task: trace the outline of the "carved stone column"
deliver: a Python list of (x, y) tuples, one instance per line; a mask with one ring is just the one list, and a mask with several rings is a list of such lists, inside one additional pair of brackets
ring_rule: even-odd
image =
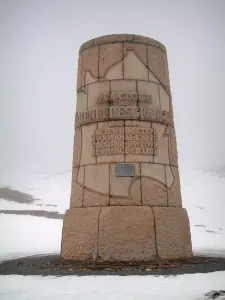
[(66, 211), (63, 227), (61, 254), (63, 258), (81, 261), (109, 262), (116, 261), (149, 261), (157, 259), (171, 259), (186, 258), (192, 256), (192, 250), (188, 216), (186, 211), (182, 206), (178, 166), (176, 138), (174, 127), (166, 48), (157, 41), (146, 37), (122, 34), (103, 36), (84, 43), (80, 49), (78, 67), (77, 90), (77, 101), (75, 123), (74, 152), (70, 208)]

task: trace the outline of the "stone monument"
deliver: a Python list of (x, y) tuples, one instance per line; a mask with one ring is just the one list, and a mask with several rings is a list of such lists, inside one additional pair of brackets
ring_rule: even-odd
[(149, 38), (137, 35), (122, 34), (104, 36), (93, 39), (83, 44), (80, 49), (78, 65), (77, 94), (71, 198), (70, 207), (66, 212), (63, 226), (61, 256), (65, 259), (91, 262), (132, 262), (171, 259), (183, 259), (192, 256), (192, 249), (188, 216), (186, 210), (182, 206), (178, 165), (176, 138), (173, 119), (173, 114), (166, 49), (160, 42)]

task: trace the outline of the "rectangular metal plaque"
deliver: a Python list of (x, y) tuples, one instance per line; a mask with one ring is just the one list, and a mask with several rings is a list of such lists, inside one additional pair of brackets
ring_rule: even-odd
[(135, 175), (135, 164), (116, 164), (115, 169), (116, 178), (117, 177), (134, 177)]

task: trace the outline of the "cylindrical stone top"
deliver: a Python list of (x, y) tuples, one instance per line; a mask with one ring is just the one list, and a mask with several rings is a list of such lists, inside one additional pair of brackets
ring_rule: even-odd
[(186, 210), (182, 208), (176, 140), (173, 118), (173, 114), (166, 49), (160, 42), (143, 36), (127, 34), (104, 36), (92, 39), (81, 46), (79, 53), (77, 85), (77, 96), (72, 181), (70, 208), (66, 213), (64, 220), (62, 243), (62, 256), (69, 259), (91, 261), (148, 261), (154, 259), (184, 258), (192, 255), (188, 216)]
[[(77, 86), (77, 100), (75, 124), (75, 134), (73, 172), (73, 180), (71, 198), (71, 207), (118, 205), (134, 205), (181, 206), (177, 156), (177, 149), (173, 119), (167, 58), (165, 47), (159, 42), (150, 38), (137, 35), (121, 34), (123, 35), (108, 35), (92, 39), (81, 46), (79, 56)], [(119, 170), (123, 172), (134, 172), (128, 176), (118, 174)]]

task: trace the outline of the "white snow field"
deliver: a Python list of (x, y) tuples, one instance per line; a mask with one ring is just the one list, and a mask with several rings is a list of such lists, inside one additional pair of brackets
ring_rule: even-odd
[(0, 300), (34, 300), (47, 299), (62, 300), (67, 299), (92, 300), (183, 300), (200, 300), (205, 299), (204, 294), (209, 291), (222, 289), (225, 284), (225, 272), (214, 272), (216, 273), (202, 274), (186, 275), (166, 277), (161, 276), (157, 277), (149, 276), (98, 276), (78, 277), (74, 276), (60, 277), (23, 276), (9, 275), (11, 276), (0, 276)]
[[(193, 248), (195, 253), (202, 253), (225, 256), (225, 220), (224, 216), (225, 208), (225, 177), (221, 177), (201, 172), (197, 170), (181, 170), (180, 172), (182, 191), (183, 206), (187, 208), (190, 220)], [(5, 214), (0, 214), (0, 260), (6, 258), (35, 254), (46, 253), (59, 253), (60, 249), (62, 225), (62, 220), (58, 219), (51, 219), (27, 215)], [(71, 172), (60, 174), (43, 174), (27, 173), (12, 171), (1, 171), (0, 176), (0, 187), (9, 186), (14, 189), (31, 195), (35, 198), (39, 199), (30, 204), (18, 203), (4, 199), (0, 199), (0, 210), (38, 210), (53, 211), (63, 213), (69, 206), (71, 179)]]
[[(58, 299), (101, 300), (162, 300), (201, 300), (206, 299), (204, 294), (212, 290), (218, 290), (225, 289), (225, 272), (214, 272), (207, 274), (196, 274), (164, 277), (144, 276), (96, 276), (78, 277), (74, 276), (60, 277), (20, 276), (13, 275), (7, 276), (0, 276), (0, 300)], [(29, 194), (39, 199), (30, 204), (18, 203), (10, 199), (0, 199), (0, 210), (13, 210), (13, 214), (0, 214), (0, 261), (7, 259), (36, 254), (53, 253), (59, 253), (60, 249), (62, 225), (62, 219), (54, 219), (25, 215), (17, 215), (15, 210), (43, 210), (64, 213), (69, 206), (71, 173), (57, 174), (39, 174), (10, 171), (1, 171), (0, 187), (10, 186), (14, 190)], [(186, 172), (180, 171), (181, 178), (183, 205), (187, 208), (190, 220), (193, 247), (194, 253), (215, 256), (225, 256), (225, 220), (224, 216), (225, 206), (225, 177), (220, 177), (194, 170)]]

